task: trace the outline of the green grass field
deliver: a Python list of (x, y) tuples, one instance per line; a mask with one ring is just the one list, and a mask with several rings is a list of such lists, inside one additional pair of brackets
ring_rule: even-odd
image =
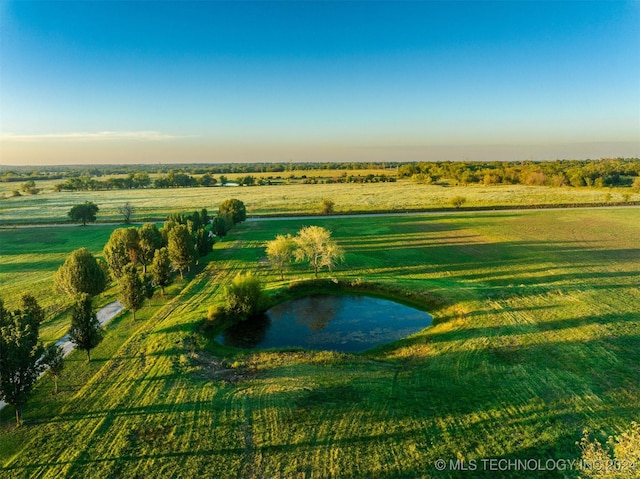
[[(576, 444), (586, 426), (599, 439), (619, 432), (640, 416), (640, 223), (637, 208), (558, 211), (535, 211), (389, 217), (246, 222), (235, 229), (185, 282), (174, 285), (164, 300), (156, 296), (134, 322), (128, 313), (116, 319), (88, 365), (80, 352), (69, 356), (59, 395), (51, 397), (52, 383), (42, 378), (24, 412), (25, 426), (14, 430), (12, 407), (0, 411), (0, 477), (94, 477), (98, 478), (173, 477), (323, 478), (330, 477), (497, 477), (496, 472), (477, 470), (473, 475), (434, 468), (435, 459), (575, 459), (581, 455)], [(358, 355), (290, 350), (256, 352), (225, 349), (196, 332), (209, 307), (219, 301), (221, 288), (239, 271), (254, 270), (272, 293), (311, 273), (297, 266), (283, 282), (262, 263), (264, 243), (279, 233), (293, 233), (308, 223), (328, 227), (346, 251), (345, 263), (330, 276), (344, 282), (359, 280), (391, 285), (415, 305), (429, 297), (435, 325), (404, 340)], [(1, 230), (3, 296), (20, 294), (13, 281), (46, 283), (67, 252), (82, 244), (97, 252), (111, 231), (108, 227), (39, 229), (38, 256), (32, 256), (23, 230)], [(529, 477), (578, 477), (578, 471), (546, 471)], [(62, 326), (65, 319), (49, 320)]]
[(169, 212), (182, 212), (205, 208), (214, 213), (222, 201), (235, 196), (246, 204), (248, 215), (281, 214), (318, 214), (321, 210), (321, 203), (324, 198), (332, 199), (335, 203), (336, 212), (401, 211), (434, 208), (452, 208), (451, 199), (459, 195), (466, 199), (465, 207), (548, 205), (560, 204), (622, 202), (626, 193), (630, 201), (640, 201), (640, 193), (632, 191), (628, 188), (608, 189), (535, 187), (518, 185), (502, 186), (449, 186), (423, 185), (406, 179), (393, 183), (347, 184), (299, 184), (250, 187), (155, 189), (56, 193), (49, 190), (37, 195), (28, 195), (0, 200), (0, 225), (27, 223), (57, 223), (69, 221), (67, 214), (73, 205), (90, 201), (99, 205), (98, 221), (123, 221), (117, 209), (129, 201), (135, 208), (134, 220), (163, 220)]

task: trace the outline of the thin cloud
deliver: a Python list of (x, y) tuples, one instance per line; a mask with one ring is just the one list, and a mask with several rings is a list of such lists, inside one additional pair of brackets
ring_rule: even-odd
[(62, 133), (40, 134), (24, 134), (0, 133), (0, 141), (15, 142), (34, 142), (49, 141), (72, 142), (99, 142), (122, 141), (163, 141), (184, 138), (180, 136), (166, 134), (155, 131), (104, 131), (100, 132), (80, 132)]

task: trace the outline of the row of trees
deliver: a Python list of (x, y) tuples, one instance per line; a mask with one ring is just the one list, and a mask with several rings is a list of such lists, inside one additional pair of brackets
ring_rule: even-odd
[[(149, 165), (98, 167), (81, 169), (72, 167), (63, 167), (61, 172), (42, 172), (31, 170), (7, 171), (0, 177), (0, 181), (18, 181), (67, 177), (65, 181), (54, 186), (55, 191), (80, 191), (143, 188), (165, 188), (224, 185), (229, 181), (226, 175), (236, 174), (235, 182), (245, 186), (271, 184), (271, 179), (255, 177), (252, 173), (291, 173), (289, 178), (299, 178), (304, 183), (331, 183), (335, 182), (356, 183), (393, 181), (403, 178), (410, 178), (418, 182), (432, 183), (444, 180), (452, 180), (462, 184), (515, 184), (561, 186), (630, 186), (640, 175), (640, 163), (637, 158), (606, 158), (597, 160), (522, 161), (514, 162), (384, 162), (362, 163), (258, 163), (236, 164), (167, 166)], [(304, 172), (312, 170), (345, 170), (343, 174), (324, 177), (305, 177)], [(386, 174), (348, 174), (347, 170), (351, 171), (367, 169), (388, 170)], [(34, 183), (26, 192), (38, 192)], [(154, 180), (150, 174), (158, 175)], [(106, 175), (105, 179), (96, 179)], [(640, 188), (640, 181), (635, 186)]]
[(89, 175), (77, 176), (72, 177), (61, 183), (54, 185), (54, 191), (82, 191), (101, 190), (124, 189), (132, 189), (145, 188), (153, 185), (152, 181), (148, 173), (141, 171), (130, 173), (125, 177), (112, 177), (102, 180), (98, 180)]
[[(172, 171), (165, 175), (161, 175), (153, 180), (145, 173), (130, 174), (123, 178), (109, 178), (100, 180), (87, 176), (75, 177), (54, 185), (54, 191), (90, 191), (150, 188), (171, 188), (194, 187), (200, 186), (209, 187), (226, 184), (230, 182), (226, 176), (222, 175), (217, 180), (210, 172), (199, 176), (194, 176), (180, 172)], [(250, 186), (261, 184), (266, 184), (266, 182), (261, 182), (253, 176), (248, 175), (237, 178), (234, 183), (239, 185)]]
[(182, 277), (198, 259), (207, 255), (211, 252), (215, 236), (224, 236), (236, 224), (246, 219), (246, 209), (242, 201), (235, 199), (224, 200), (218, 209), (218, 214), (212, 219), (205, 208), (188, 214), (172, 214), (159, 230), (155, 224), (147, 223), (140, 227), (119, 228), (113, 231), (103, 250), (109, 272), (119, 283), (119, 298), (123, 305), (132, 311), (135, 320), (135, 313), (142, 306), (144, 299), (152, 296), (155, 287), (159, 287), (164, 295), (164, 288), (170, 284), (173, 271), (177, 271)]
[(440, 162), (432, 163), (424, 162), (405, 164), (397, 168), (397, 178), (409, 178), (422, 183), (435, 183), (443, 179), (456, 181), (461, 184), (522, 184), (536, 186), (571, 186), (575, 187), (590, 186), (598, 187), (611, 186), (632, 186), (640, 189), (640, 162), (637, 158), (631, 159), (616, 158), (618, 159), (584, 160), (561, 160), (550, 162)]
[[(112, 177), (116, 175), (126, 175), (127, 187), (140, 187), (133, 184), (147, 181), (144, 175), (155, 174), (168, 174), (173, 172), (197, 175), (210, 174), (215, 175), (262, 173), (277, 173), (297, 171), (326, 170), (343, 169), (341, 170), (393, 169), (404, 163), (396, 162), (298, 162), (270, 163), (227, 163), (205, 164), (176, 164), (106, 165), (84, 166), (62, 165), (48, 166), (46, 171), (30, 166), (18, 166), (6, 167), (0, 166), (0, 182), (22, 182), (27, 179), (34, 180), (47, 180), (71, 178)], [(123, 180), (115, 176), (114, 180)]]
[[(71, 178), (54, 186), (54, 191), (90, 191), (137, 188), (178, 188), (223, 186), (229, 184), (244, 186), (259, 186), (270, 185), (283, 179), (281, 176), (264, 178), (259, 178), (251, 174), (238, 176), (231, 180), (224, 175), (215, 178), (212, 174), (207, 173), (197, 176), (179, 172), (170, 172), (169, 174), (159, 176), (153, 180), (150, 179), (146, 182), (132, 182), (125, 178), (110, 178), (103, 180), (87, 177)], [(288, 176), (287, 181), (300, 180), (303, 184), (334, 183), (362, 183), (395, 182), (396, 178), (395, 171), (388, 174), (349, 174), (345, 171), (341, 174), (328, 177), (315, 176), (309, 177), (303, 174), (298, 176), (292, 173)]]
[[(170, 283), (172, 268), (181, 272), (199, 255), (208, 254), (213, 243), (208, 212), (204, 209), (188, 215), (172, 215), (160, 230), (153, 224), (146, 224), (139, 228), (121, 228), (114, 230), (104, 249), (106, 262), (98, 260), (84, 247), (72, 252), (54, 275), (54, 281), (57, 289), (71, 298), (71, 323), (67, 334), (78, 349), (86, 351), (87, 361), (91, 361), (91, 352), (103, 339), (104, 333), (93, 307), (93, 297), (103, 292), (113, 277), (118, 281), (119, 300), (132, 312), (135, 321), (135, 312), (141, 307), (145, 298), (151, 297), (155, 285), (163, 288)], [(22, 422), (22, 412), (38, 376), (46, 370), (54, 382), (54, 393), (57, 393), (57, 382), (64, 366), (62, 348), (55, 344), (45, 349), (39, 339), (39, 329), (44, 319), (44, 311), (31, 295), (23, 295), (21, 309), (9, 312), (0, 298), (0, 398), (15, 407), (17, 425)], [(246, 218), (246, 209), (241, 201), (233, 199), (220, 204), (219, 213), (228, 228)]]

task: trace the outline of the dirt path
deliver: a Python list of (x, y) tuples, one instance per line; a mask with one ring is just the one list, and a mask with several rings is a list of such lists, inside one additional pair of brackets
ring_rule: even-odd
[[(97, 318), (101, 326), (103, 326), (118, 314), (124, 309), (123, 305), (119, 301), (115, 301), (105, 306), (97, 312)], [(74, 349), (74, 345), (67, 334), (65, 336), (56, 342), (56, 345), (63, 347), (63, 353), (65, 357)], [(5, 402), (0, 400), (0, 410), (7, 404)], [(42, 372), (41, 376), (45, 373), (46, 372)]]

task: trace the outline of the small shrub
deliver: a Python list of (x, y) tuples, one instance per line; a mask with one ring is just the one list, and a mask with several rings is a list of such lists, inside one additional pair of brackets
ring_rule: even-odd
[(623, 479), (640, 478), (640, 469), (636, 468), (640, 460), (640, 424), (632, 422), (629, 428), (619, 435), (614, 437), (610, 436), (607, 441), (608, 447), (603, 447), (601, 443), (596, 439), (591, 440), (587, 431), (585, 429), (583, 437), (578, 444), (582, 452), (581, 460), (584, 466), (582, 471), (586, 477), (597, 478), (618, 478)]
[(249, 273), (245, 274), (238, 274), (231, 283), (227, 287), (225, 293), (225, 304), (224, 308), (227, 315), (233, 316), (238, 320), (245, 320), (260, 313), (265, 303), (263, 287), (259, 280), (253, 275)]
[(467, 201), (465, 197), (461, 196), (456, 196), (452, 198), (451, 197), (450, 203), (453, 207), (458, 208), (460, 208)]
[(335, 202), (332, 200), (326, 198), (322, 200), (321, 209), (322, 214), (329, 215), (329, 214), (333, 214), (335, 211)]

